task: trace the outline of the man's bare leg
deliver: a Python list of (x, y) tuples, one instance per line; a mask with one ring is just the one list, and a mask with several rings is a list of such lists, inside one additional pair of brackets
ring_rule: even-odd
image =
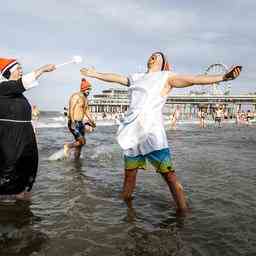
[(75, 157), (77, 160), (80, 156), (82, 146), (86, 144), (86, 142), (85, 138), (82, 137), (80, 138), (74, 142), (72, 143), (68, 143), (70, 144), (66, 143), (64, 145), (64, 154), (66, 158), (68, 158), (70, 149), (73, 149), (74, 147), (75, 153)]
[(177, 208), (177, 213), (181, 213), (184, 214), (188, 212), (188, 208), (184, 192), (183, 188), (176, 175), (175, 172), (171, 171), (172, 172), (163, 173), (162, 175), (166, 182), (175, 201)]
[(73, 159), (71, 160), (78, 160), (79, 159), (81, 154), (81, 150), (83, 145), (82, 146), (78, 146), (73, 149), (74, 151), (71, 158)]
[(124, 180), (123, 187), (122, 196), (123, 200), (127, 203), (128, 207), (131, 206), (132, 196), (132, 194), (135, 188), (136, 184), (137, 169), (132, 169), (134, 170), (125, 170), (124, 176)]

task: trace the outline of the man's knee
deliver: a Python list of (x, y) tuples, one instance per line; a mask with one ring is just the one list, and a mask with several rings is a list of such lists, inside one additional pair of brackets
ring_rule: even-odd
[(170, 170), (166, 172), (161, 172), (161, 174), (164, 178), (165, 179), (173, 183), (177, 182), (177, 178), (176, 174), (174, 170)]
[(135, 176), (136, 177), (138, 169), (136, 168), (132, 169), (125, 169), (125, 176), (128, 178), (133, 178)]

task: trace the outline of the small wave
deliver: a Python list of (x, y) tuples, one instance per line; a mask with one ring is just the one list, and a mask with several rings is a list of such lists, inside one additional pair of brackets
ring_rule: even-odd
[[(64, 122), (55, 122), (57, 121), (53, 122), (50, 121), (46, 122), (39, 122), (41, 121), (38, 122), (34, 125), (36, 129), (37, 128), (60, 128), (65, 127), (68, 125)], [(111, 121), (99, 121), (96, 123), (98, 127), (99, 126), (112, 126), (119, 125), (113, 121), (109, 120)]]
[(119, 151), (119, 148), (117, 144), (113, 144), (109, 145), (99, 145), (95, 147), (94, 148), (91, 152), (90, 157), (92, 159), (100, 158), (100, 157), (104, 156), (105, 161), (106, 159), (106, 157), (110, 159), (112, 158), (113, 153), (115, 153)]
[(66, 117), (62, 116), (58, 116), (58, 117), (49, 118), (55, 121), (61, 121), (66, 122)]
[[(33, 123), (36, 129), (37, 128), (57, 128), (66, 127), (67, 125), (67, 121), (66, 117), (62, 116), (56, 116), (54, 117), (42, 118), (38, 121), (34, 121)], [(112, 126), (119, 125), (119, 122), (116, 120), (106, 119), (108, 120), (96, 120), (96, 125), (99, 126)]]
[(62, 123), (54, 122), (50, 123), (38, 122), (34, 125), (36, 129), (37, 128), (61, 128), (66, 126), (66, 124)]

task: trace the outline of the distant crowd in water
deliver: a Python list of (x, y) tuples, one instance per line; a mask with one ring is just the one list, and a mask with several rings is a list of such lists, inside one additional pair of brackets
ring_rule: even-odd
[(227, 108), (223, 105), (215, 105), (217, 106), (210, 111), (206, 108), (205, 107), (199, 108), (195, 116), (192, 117), (192, 113), (186, 114), (186, 118), (184, 118), (184, 114), (181, 113), (179, 105), (170, 115), (170, 119), (171, 129), (176, 129), (178, 121), (183, 120), (190, 120), (195, 119), (199, 121), (199, 127), (202, 128), (206, 128), (207, 126), (207, 122), (214, 121), (215, 124), (219, 127), (221, 127), (221, 123), (223, 122), (234, 121), (235, 124), (239, 126), (240, 125), (247, 125), (247, 126), (251, 125), (256, 124), (256, 110), (252, 112), (249, 108), (247, 111), (243, 110), (238, 110), (234, 113), (229, 113)]

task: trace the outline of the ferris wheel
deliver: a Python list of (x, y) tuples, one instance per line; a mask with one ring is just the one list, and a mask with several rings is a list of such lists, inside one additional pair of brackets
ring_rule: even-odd
[[(201, 89), (202, 92), (209, 95), (228, 95), (230, 92), (230, 87), (231, 89), (230, 82), (221, 82), (219, 83), (215, 83), (212, 85), (206, 86), (202, 86)], [(204, 73), (208, 75), (214, 75), (223, 74), (223, 75), (228, 71), (228, 67), (224, 64), (220, 63), (214, 63), (216, 64), (212, 64), (206, 68)]]

